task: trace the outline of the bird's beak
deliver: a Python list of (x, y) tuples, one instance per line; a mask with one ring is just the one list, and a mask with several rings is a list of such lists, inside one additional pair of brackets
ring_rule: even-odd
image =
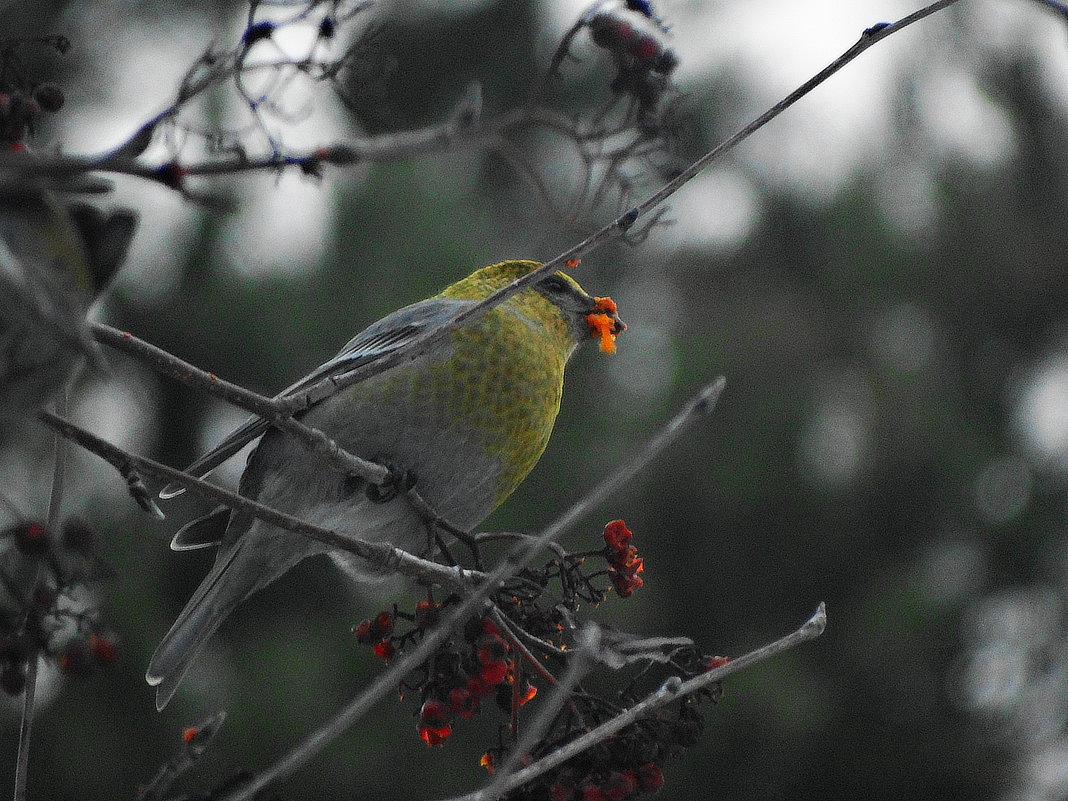
[(585, 317), (590, 328), (591, 336), (599, 340), (600, 350), (605, 353), (615, 353), (615, 338), (627, 328), (626, 324), (621, 320), (617, 313), (617, 304), (609, 297), (595, 297), (593, 306)]

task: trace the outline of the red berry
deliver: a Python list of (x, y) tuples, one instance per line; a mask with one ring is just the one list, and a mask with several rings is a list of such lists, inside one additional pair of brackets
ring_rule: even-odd
[(730, 658), (721, 656), (705, 656), (701, 664), (701, 669), (706, 672), (722, 666), (730, 662)]
[(632, 771), (625, 772), (614, 772), (610, 774), (604, 786), (604, 794), (607, 801), (624, 801), (636, 792), (638, 785), (637, 775)]
[(352, 628), (352, 632), (355, 636), (358, 642), (362, 644), (370, 644), (375, 641), (371, 621), (365, 619)]
[(507, 658), (510, 648), (506, 641), (497, 634), (486, 634), (478, 640), (476, 647), (476, 654), (478, 659), (481, 664), (502, 661)]
[(451, 735), (452, 731), (451, 727), (447, 725), (442, 727), (436, 728), (420, 724), (417, 728), (419, 735), (428, 746), (433, 747), (443, 745), (446, 739)]
[(443, 726), (448, 724), (449, 720), (449, 712), (448, 708), (445, 704), (438, 700), (432, 698), (426, 700), (422, 706), (419, 713), (420, 720), (424, 723), (431, 726)]
[(429, 600), (421, 600), (416, 604), (415, 617), (416, 626), (421, 629), (428, 628), (437, 622), (440, 606), (434, 602)]
[(188, 171), (181, 167), (176, 162), (169, 162), (159, 167), (155, 171), (155, 176), (163, 185), (173, 189), (181, 189)]
[(451, 690), (449, 694), (449, 706), (452, 712), (462, 719), (471, 719), (479, 711), (480, 705), (479, 697), (465, 687), (458, 687)]
[(652, 65), (655, 59), (659, 56), (661, 49), (659, 41), (653, 36), (649, 34), (640, 34), (631, 44), (631, 53), (634, 58), (645, 65)]
[(30, 555), (39, 555), (47, 552), (50, 545), (50, 535), (47, 527), (35, 522), (29, 522), (17, 526), (11, 531), (14, 535), (16, 546), (20, 552)]
[(634, 558), (625, 566), (610, 565), (608, 571), (609, 577), (619, 597), (628, 597), (636, 589), (644, 586), (644, 581), (638, 574), (644, 571), (643, 559), (639, 558)]
[(65, 673), (80, 676), (85, 676), (91, 673), (94, 666), (94, 659), (86, 642), (81, 640), (73, 640), (65, 646), (63, 650), (56, 656), (56, 665)]
[(662, 771), (660, 767), (654, 763), (647, 763), (639, 768), (638, 775), (638, 784), (641, 790), (645, 792), (653, 792), (659, 789), (664, 783), (664, 779)]
[(97, 660), (104, 664), (110, 664), (114, 663), (117, 657), (117, 650), (115, 641), (113, 636), (110, 635), (102, 637), (94, 633), (88, 637), (88, 645), (89, 649)]
[(373, 651), (376, 656), (387, 662), (390, 661), (395, 654), (395, 648), (389, 640), (382, 640), (373, 647)]
[(481, 666), (479, 676), (487, 685), (497, 685), (504, 681), (508, 671), (509, 666), (507, 662), (503, 661), (485, 663)]
[(629, 545), (633, 534), (627, 527), (624, 521), (621, 519), (609, 522), (604, 528), (603, 537), (606, 544), (609, 548), (618, 551), (624, 551)]
[(537, 694), (537, 688), (532, 684), (524, 680), (519, 690), (518, 697), (518, 702), (521, 707), (533, 699)]
[(386, 611), (382, 611), (375, 619), (374, 626), (379, 637), (383, 639), (387, 637), (393, 632), (394, 622), (392, 614)]

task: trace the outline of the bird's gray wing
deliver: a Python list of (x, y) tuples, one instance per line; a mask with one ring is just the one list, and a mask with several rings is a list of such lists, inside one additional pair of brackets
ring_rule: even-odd
[[(364, 364), (400, 348), (426, 331), (444, 324), (455, 314), (472, 302), (446, 298), (431, 298), (397, 310), (369, 326), (348, 342), (337, 355), (306, 376), (285, 389), (276, 398), (292, 397), (315, 387), (314, 392), (309, 397), (308, 409), (321, 402), (336, 391), (335, 383), (327, 382), (322, 386), (315, 386), (328, 377), (337, 380)], [(252, 416), (230, 434), (218, 445), (192, 463), (185, 471), (197, 477), (203, 477), (265, 432), (270, 425), (268, 421), (258, 416)], [(160, 498), (172, 498), (184, 492), (184, 487), (171, 483), (160, 492)]]

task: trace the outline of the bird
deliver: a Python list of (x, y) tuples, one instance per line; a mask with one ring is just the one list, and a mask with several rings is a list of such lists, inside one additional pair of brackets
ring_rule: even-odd
[(0, 182), (0, 416), (25, 415), (47, 405), (86, 358), (97, 364), (102, 363), (86, 322), (86, 312), (107, 286), (123, 262), (137, 226), (138, 214), (124, 207), (107, 214), (84, 203), (62, 204), (52, 190), (26, 181), (19, 186)]
[[(616, 336), (626, 329), (611, 298), (590, 296), (572, 277), (558, 270), (454, 330), (424, 353), (316, 400), (298, 415), (300, 421), (327, 434), (344, 450), (388, 468), (392, 476), (405, 478), (440, 517), (462, 530), (472, 530), (507, 498), (532, 469), (546, 447), (560, 407), (566, 363), (580, 344), (596, 340), (604, 351), (613, 352)], [(174, 694), (198, 651), (224, 620), (244, 600), (310, 556), (325, 553), (354, 580), (368, 582), (383, 579), (383, 571), (360, 558), (298, 534), (273, 527), (243, 511), (221, 507), (179, 530), (170, 546), (177, 551), (219, 544), (214, 564), (150, 659), (145, 678), (156, 688), (156, 708), (162, 710)], [(259, 436), (239, 482), (239, 494), (316, 524), (370, 541), (383, 541), (414, 553), (427, 544), (426, 523), (402, 492), (383, 492), (381, 487), (340, 472), (262, 418), (252, 417), (186, 470), (201, 478)], [(429, 330), (452, 324), (454, 316), (542, 265), (534, 260), (510, 260), (481, 268), (432, 297), (397, 310), (357, 334), (334, 357), (277, 396), (293, 396), (401, 348)], [(170, 486), (160, 496), (173, 497), (182, 489)]]

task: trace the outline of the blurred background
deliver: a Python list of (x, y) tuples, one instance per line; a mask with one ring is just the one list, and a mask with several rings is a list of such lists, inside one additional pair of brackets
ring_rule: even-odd
[[(537, 470), (483, 528), (537, 530), (651, 435), (699, 386), (721, 373), (729, 382), (716, 413), (566, 538), (572, 548), (595, 547), (604, 521), (625, 517), (646, 559), (646, 586), (628, 600), (609, 600), (593, 616), (633, 631), (692, 636), (705, 653), (739, 654), (795, 628), (826, 600), (830, 622), (823, 638), (728, 680), (699, 745), (668, 767), (662, 799), (1068, 799), (1068, 333), (1068, 25), (1044, 4), (1022, 0), (966, 0), (882, 42), (671, 198), (670, 220), (638, 246), (615, 244), (586, 257), (575, 275), (593, 294), (614, 296), (630, 328), (611, 359), (588, 349), (574, 359), (556, 434)], [(324, 179), (256, 174), (198, 184), (233, 201), (233, 213), (203, 207), (148, 181), (120, 180), (101, 205), (132, 205), (143, 217), (127, 266), (96, 315), (223, 377), (270, 395), (324, 360), (364, 325), (485, 265), (508, 257), (547, 259), (614, 216), (608, 207), (566, 222), (546, 208), (508, 162), (475, 145), (398, 162), (326, 170)], [(206, 504), (190, 498), (167, 504), (164, 524), (137, 511), (116, 474), (93, 456), (75, 454), (65, 507), (94, 525), (118, 577), (98, 589), (102, 614), (120, 635), (119, 663), (84, 679), (45, 673), (30, 768), (30, 798), (131, 798), (178, 747), (181, 728), (222, 707), (230, 714), (217, 745), (181, 786), (194, 791), (270, 762), (350, 697), (381, 665), (347, 631), (394, 596), (362, 596), (324, 565), (310, 562), (243, 606), (203, 653), (172, 705), (158, 715), (142, 675), (150, 653), (205, 572), (212, 555), (170, 553), (169, 537)], [(425, 125), (447, 116), (471, 79), (482, 80), (486, 115), (515, 108), (585, 4), (575, 2), (383, 0), (356, 29), (372, 32), (376, 50), (355, 112), (325, 93), (293, 97), (294, 121), (279, 128), (288, 147)], [(37, 54), (32, 67), (63, 86), (68, 106), (36, 134), (36, 149), (93, 154), (115, 146), (171, 101), (184, 71), (211, 43), (231, 47), (245, 24), (240, 2), (0, 2), (5, 37), (61, 32), (75, 44), (67, 56)], [(919, 7), (897, 0), (661, 0), (657, 10), (673, 30), (682, 131), (674, 158), (683, 163), (721, 140), (822, 68), (874, 23), (896, 19)], [(463, 726), (444, 749), (428, 750), (415, 736), (411, 701), (391, 701), (278, 790), (282, 798), (439, 798), (476, 786), (491, 724)], [(113, 353), (114, 376), (81, 383), (71, 416), (118, 444), (180, 468), (244, 416)], [(29, 423), (0, 432), (0, 484), (29, 514), (45, 514), (51, 439)], [(606, 101), (614, 67), (605, 54), (580, 41), (553, 95), (565, 112)], [(532, 136), (525, 154), (565, 206), (581, 170), (564, 142)], [(0, 745), (0, 787), (11, 786), (19, 704), (5, 696)], [(235, 110), (223, 100), (204, 106), (203, 126), (222, 125)]]

